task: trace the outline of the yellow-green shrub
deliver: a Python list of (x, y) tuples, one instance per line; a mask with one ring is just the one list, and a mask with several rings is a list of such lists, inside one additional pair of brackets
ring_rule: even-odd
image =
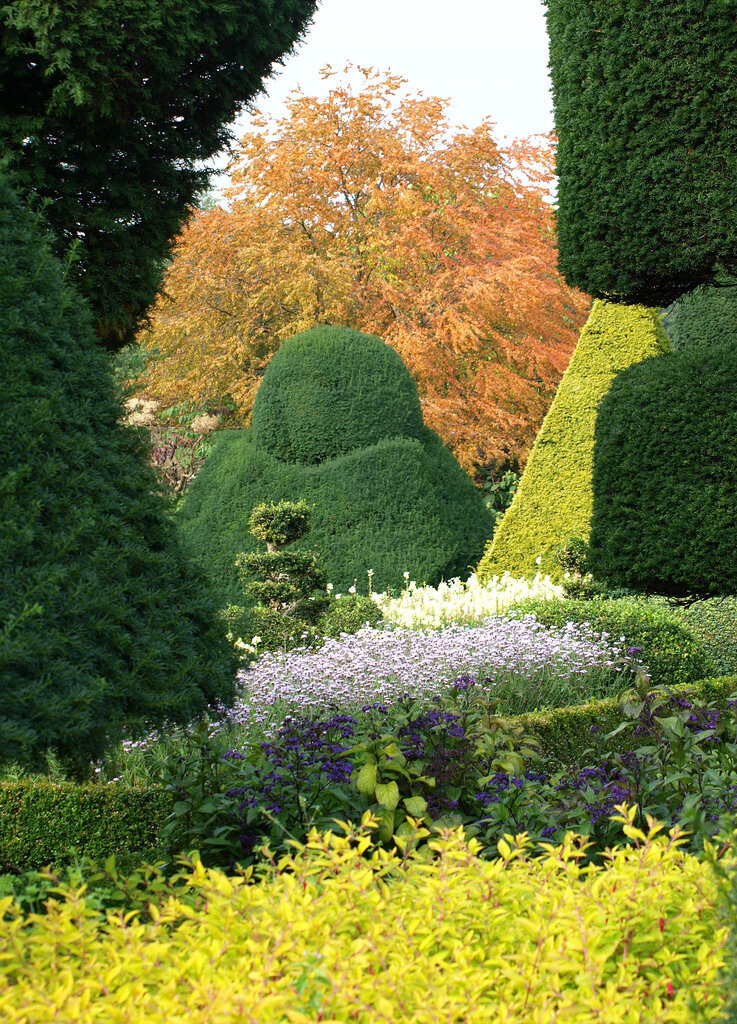
[(544, 846), (534, 853), (523, 837), (499, 842), (500, 859), (480, 861), (476, 841), (465, 842), (460, 830), (433, 841), (435, 861), (410, 854), (403, 859), (380, 850), (370, 852), (365, 827), (345, 837), (312, 834), (307, 845), (254, 883), (193, 864), (188, 882), (202, 902), (198, 909), (173, 898), (146, 923), (109, 912), (105, 921), (85, 906), (84, 890), (65, 893), (66, 902), (49, 902), (46, 915), (20, 916), (9, 899), (0, 900), (0, 962), (7, 984), (0, 988), (0, 1019), (37, 1024), (74, 1021), (137, 1024), (206, 1024), (336, 1021), (468, 1024), (539, 1024), (556, 1021), (568, 1024), (693, 1021), (696, 1006), (708, 1021), (716, 1020), (724, 997), (717, 980), (726, 936), (715, 911), (716, 885), (709, 866), (680, 851), (678, 834), (663, 838), (655, 825), (647, 835), (631, 827), (635, 809), (622, 825), (637, 845), (610, 852), (603, 867), (582, 865), (582, 841), (570, 835), (560, 847)]
[(640, 306), (626, 306), (596, 300), (549, 411), (538, 434), (512, 503), (478, 566), (477, 575), (481, 583), (506, 571), (515, 577), (532, 579), (538, 571), (556, 580), (562, 579), (562, 571), (556, 557), (556, 550), (571, 537), (589, 537), (593, 503), (592, 483), (594, 432), (598, 405), (621, 370), (648, 357), (669, 351), (671, 346), (656, 311)]

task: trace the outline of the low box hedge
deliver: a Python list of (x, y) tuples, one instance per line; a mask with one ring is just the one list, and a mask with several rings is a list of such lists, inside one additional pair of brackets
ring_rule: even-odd
[(0, 873), (17, 873), (67, 861), (72, 847), (82, 855), (97, 859), (132, 851), (154, 851), (159, 845), (159, 833), (172, 805), (172, 794), (162, 789), (131, 788), (118, 785), (79, 785), (74, 783), (35, 779), (0, 782)]
[[(623, 720), (617, 698), (613, 697), (593, 701), (585, 704), (529, 713), (514, 717), (510, 722), (523, 725), (526, 731), (539, 738), (541, 755), (561, 764), (576, 763), (584, 750), (595, 745), (595, 732), (604, 733), (614, 730)], [(723, 707), (731, 695), (737, 692), (737, 676), (710, 677), (693, 683), (680, 684), (665, 688), (671, 693), (700, 699)]]

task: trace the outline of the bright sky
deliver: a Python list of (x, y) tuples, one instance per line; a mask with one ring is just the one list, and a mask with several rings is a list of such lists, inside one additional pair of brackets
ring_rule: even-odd
[[(449, 115), (454, 124), (472, 127), (488, 116), (497, 124), (497, 137), (518, 138), (553, 130), (552, 101), (549, 90), (547, 38), (542, 0), (370, 0), (369, 5), (351, 0), (320, 0), (313, 24), (295, 53), (285, 59), (282, 71), (266, 84), (266, 96), (257, 97), (256, 104), (264, 113), (279, 115), (285, 96), (299, 85), (305, 94), (325, 94), (329, 85), (320, 80), (318, 72), (326, 63), (340, 71), (349, 63), (391, 71), (407, 79), (409, 89), (450, 99)], [(241, 117), (234, 128), (238, 136), (248, 126), (248, 115)]]

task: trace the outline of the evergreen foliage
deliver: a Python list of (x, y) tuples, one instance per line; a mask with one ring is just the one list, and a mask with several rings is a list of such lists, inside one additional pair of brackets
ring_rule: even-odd
[(550, 627), (564, 627), (566, 623), (587, 624), (597, 633), (606, 633), (617, 640), (622, 637), (627, 648), (638, 648), (638, 661), (648, 666), (652, 686), (668, 686), (693, 683), (706, 677), (714, 671), (714, 664), (703, 644), (671, 609), (652, 605), (641, 600), (629, 598), (609, 599), (599, 597), (594, 599), (562, 600), (529, 599), (518, 603), (515, 607), (518, 615), (533, 614), (537, 620)]
[(737, 347), (729, 344), (681, 351), (628, 368), (617, 378), (601, 406), (597, 421), (593, 473), (593, 511), (589, 559), (592, 573), (603, 582), (640, 591), (674, 597), (737, 595)]
[(63, 281), (62, 268), (34, 217), (23, 208), (5, 178), (0, 178), (0, 361), (7, 381), (0, 397), (0, 674), (3, 698), (0, 713), (0, 759), (39, 762), (50, 747), (72, 771), (80, 773), (128, 728), (131, 734), (167, 722), (188, 722), (215, 699), (228, 700), (233, 692), (235, 664), (216, 619), (205, 579), (184, 559), (139, 430), (118, 424), (122, 415), (105, 354), (96, 345), (88, 309), (72, 287)]
[(532, 578), (538, 571), (560, 581), (563, 573), (557, 554), (561, 546), (575, 539), (588, 540), (592, 509), (592, 464), (597, 407), (618, 373), (624, 368), (645, 358), (669, 350), (670, 344), (654, 310), (614, 304), (598, 300), (594, 305), (552, 405), (542, 425), (511, 505), (478, 567), (477, 574), (481, 583), (506, 571), (519, 578)]
[(681, 297), (663, 317), (663, 325), (673, 344), (675, 350), (700, 346), (710, 346), (730, 342), (737, 342), (737, 279), (723, 277), (713, 286), (699, 288)]
[(421, 437), (423, 428), (422, 414), (416, 386), (397, 352), (378, 338), (344, 327), (319, 326), (288, 340), (270, 360), (254, 402), (252, 423), (255, 442), (266, 452), (280, 461), (315, 464), (392, 437)]
[[(288, 422), (282, 426), (265, 418), (266, 401), (260, 404), (263, 437), (273, 446), (269, 452), (258, 441), (255, 410), (253, 430), (220, 432), (210, 457), (182, 499), (176, 516), (193, 553), (216, 581), (224, 603), (238, 603), (242, 596), (235, 561), (240, 552), (263, 550), (263, 545), (249, 537), (249, 517), (256, 504), (301, 498), (312, 508), (309, 546), (336, 592), (346, 592), (354, 583), (364, 595), (369, 590), (368, 570), (373, 570), (373, 590), (401, 589), (405, 569), (419, 584), (467, 574), (492, 531), (492, 517), (474, 485), (435, 433), (422, 425), (416, 391), (410, 375), (394, 352), (374, 338), (340, 328), (323, 328), (316, 335), (319, 355), (312, 357), (304, 335), (284, 345), (275, 373), (278, 381), (295, 381), (294, 389), (283, 387), (285, 421), (291, 412), (304, 425), (304, 437), (314, 439), (314, 445), (299, 447), (304, 461), (280, 461), (272, 449), (291, 457), (296, 449), (274, 439), (298, 436)], [(344, 391), (319, 387), (319, 365)], [(374, 379), (380, 396), (392, 396), (396, 407), (384, 408), (375, 398)], [(331, 368), (321, 361), (327, 351), (337, 363), (339, 354), (345, 365)], [(387, 430), (412, 429), (418, 436), (387, 436)], [(300, 366), (306, 366), (304, 391), (298, 389)], [(295, 366), (286, 371), (287, 357), (294, 357)], [(339, 445), (340, 455), (325, 457)], [(271, 432), (263, 427), (264, 421), (274, 424)], [(333, 440), (321, 447), (322, 436)], [(373, 360), (376, 378), (369, 370)]]
[(735, 268), (737, 248), (737, 207), (733, 201), (734, 155), (737, 150), (737, 126), (731, 114), (737, 104), (737, 25), (732, 4), (717, 0), (546, 0), (551, 72), (557, 136), (559, 266), (568, 283), (593, 296), (633, 304), (665, 307), (681, 294), (715, 279), (720, 262), (726, 269)]
[(272, 67), (302, 34), (315, 8), (315, 0), (139, 0), (92, 0), (83, 4), (39, 0), (10, 0), (0, 7), (0, 150), (23, 182), (51, 201), (47, 216), (56, 236), (56, 254), (64, 253), (73, 239), (82, 239), (83, 249), (74, 277), (92, 307), (100, 340), (111, 351), (133, 338), (157, 292), (173, 239), (208, 182), (209, 172), (200, 165), (228, 144), (228, 125), (241, 107), (259, 92)]

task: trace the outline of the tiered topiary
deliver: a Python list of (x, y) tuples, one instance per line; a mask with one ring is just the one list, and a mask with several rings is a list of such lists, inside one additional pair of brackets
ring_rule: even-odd
[(269, 364), (255, 402), (251, 431), (222, 431), (207, 462), (186, 493), (178, 510), (178, 521), (191, 548), (219, 586), (224, 603), (238, 603), (242, 595), (234, 560), (243, 550), (251, 512), (260, 502), (302, 499), (312, 508), (310, 545), (335, 592), (346, 592), (353, 586), (366, 595), (372, 570), (373, 590), (401, 589), (405, 569), (419, 584), (467, 574), (492, 532), (492, 518), (475, 486), (437, 435), (424, 426), (415, 384), (397, 353), (378, 338), (340, 327), (319, 327), (287, 341)]
[(737, 104), (737, 24), (733, 4), (718, 0), (546, 0), (557, 145), (559, 266), (568, 283), (593, 296), (628, 303), (663, 307), (697, 285), (714, 281), (719, 265), (734, 270), (737, 250), (737, 206), (734, 202), (734, 154), (737, 149), (737, 127), (730, 113)]
[(119, 423), (124, 412), (116, 396), (107, 358), (95, 341), (88, 309), (73, 288), (64, 282), (64, 273), (35, 217), (22, 207), (5, 178), (0, 177), (0, 362), (5, 380), (0, 400), (0, 759), (40, 764), (50, 749), (79, 776), (128, 728), (131, 735), (168, 722), (188, 723), (214, 701), (231, 699), (237, 665), (220, 626), (205, 577), (184, 557), (139, 430)]
[(595, 425), (598, 405), (620, 370), (647, 357), (669, 351), (670, 345), (655, 310), (607, 303), (599, 300), (595, 303), (568, 368), (562, 379), (554, 401), (541, 427), (512, 503), (479, 565), (477, 575), (482, 582), (506, 571), (519, 578), (533, 578), (537, 571), (560, 580), (564, 572), (558, 557), (559, 548), (574, 540), (583, 541), (588, 539), (592, 512), (592, 473)]
[(685, 350), (632, 366), (618, 377), (599, 409), (593, 471), (593, 514), (589, 560), (594, 575), (607, 583), (674, 597), (737, 595), (737, 344)]
[(324, 578), (313, 554), (297, 551), (283, 551), (284, 546), (299, 540), (309, 531), (309, 507), (304, 501), (257, 504), (249, 518), (249, 528), (252, 535), (266, 543), (267, 553), (240, 554), (236, 560), (246, 594), (254, 598), (257, 603), (250, 613), (254, 632), (268, 650), (281, 646), (306, 633), (308, 637), (329, 604)]

